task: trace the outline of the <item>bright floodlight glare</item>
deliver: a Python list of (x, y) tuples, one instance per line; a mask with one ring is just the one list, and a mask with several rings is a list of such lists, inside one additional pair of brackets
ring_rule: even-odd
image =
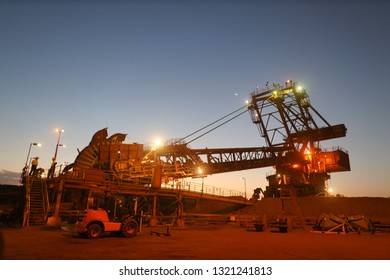
[(157, 139), (157, 141), (156, 139), (154, 143), (155, 147), (159, 147), (163, 144), (162, 143), (160, 139)]

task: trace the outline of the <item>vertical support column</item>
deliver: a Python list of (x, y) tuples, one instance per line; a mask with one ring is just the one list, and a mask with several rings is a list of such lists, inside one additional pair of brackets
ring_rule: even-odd
[(64, 183), (64, 181), (65, 180), (61, 179), (59, 185), (57, 193), (57, 197), (56, 199), (54, 215), (53, 216), (48, 218), (48, 225), (57, 228), (59, 228), (61, 224), (61, 217), (59, 216), (59, 212), (62, 195)]
[(184, 219), (182, 217), (182, 213), (184, 212), (183, 207), (182, 198), (182, 194), (180, 191), (178, 198), (177, 215), (177, 217), (176, 222), (177, 226), (182, 227), (184, 226)]
[(149, 226), (157, 226), (158, 221), (157, 218), (157, 197), (155, 194), (153, 197), (153, 203), (152, 218), (150, 219)]
[(88, 195), (86, 205), (86, 209), (93, 208), (94, 204), (94, 201), (92, 195), (92, 189), (88, 189)]
[(26, 192), (26, 196), (25, 194), (26, 201), (24, 210), (23, 221), (23, 227), (25, 227), (29, 226), (30, 207), (30, 193), (32, 181), (32, 177), (28, 176), (26, 176), (25, 182)]

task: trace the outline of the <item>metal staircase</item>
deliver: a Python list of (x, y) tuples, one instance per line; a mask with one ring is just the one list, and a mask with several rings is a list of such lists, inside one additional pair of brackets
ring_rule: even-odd
[(280, 191), (280, 197), (282, 202), (282, 206), (283, 216), (285, 216), (290, 217), (291, 221), (291, 224), (290, 224), (293, 229), (297, 229), (304, 230), (305, 228), (305, 222), (302, 214), (296, 199), (295, 189), (287, 187), (282, 187)]
[(46, 180), (41, 179), (36, 177), (26, 177), (26, 203), (25, 207), (24, 216), (23, 226), (45, 226), (46, 224), (47, 213), (48, 211), (46, 200), (47, 193), (46, 190)]

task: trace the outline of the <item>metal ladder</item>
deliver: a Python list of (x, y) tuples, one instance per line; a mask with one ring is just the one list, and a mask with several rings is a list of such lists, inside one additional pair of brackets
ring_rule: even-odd
[(305, 228), (305, 222), (303, 218), (303, 216), (296, 199), (296, 194), (294, 189), (290, 187), (282, 187), (280, 191), (280, 196), (282, 203), (282, 207), (283, 215), (290, 216), (296, 220), (294, 222), (292, 219), (292, 227), (298, 229), (304, 230)]

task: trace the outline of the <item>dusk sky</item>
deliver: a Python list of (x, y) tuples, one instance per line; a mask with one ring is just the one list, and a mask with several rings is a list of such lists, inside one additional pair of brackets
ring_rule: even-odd
[[(43, 147), (32, 147), (30, 156), (40, 156), (40, 167), (49, 168), (57, 140), (56, 128), (64, 129), (60, 142), (68, 147), (58, 149), (57, 163), (72, 163), (80, 150), (87, 146), (92, 136), (97, 130), (108, 127), (108, 134), (127, 133), (126, 143), (136, 142), (149, 144), (158, 138), (164, 140), (183, 137), (243, 106), (256, 86), (264, 86), (266, 82), (283, 84), (288, 78), (298, 82), (306, 89), (312, 104), (331, 124), (346, 124), (347, 137), (321, 142), (322, 148), (341, 146), (349, 152), (352, 172), (331, 173), (330, 187), (337, 193), (347, 196), (390, 196), (389, 182), (390, 102), (390, 34), (389, 1), (221, 1), (10, 1), (0, 0), (0, 13), (0, 183), (4, 183), (5, 171), (20, 172), (25, 163), (30, 142), (41, 142)], [(266, 145), (247, 113), (189, 145), (193, 148), (250, 147)], [(205, 177), (205, 184), (244, 191), (242, 177), (246, 178), (248, 194), (258, 187), (266, 188), (267, 182), (265, 176), (272, 168), (258, 169)]]

